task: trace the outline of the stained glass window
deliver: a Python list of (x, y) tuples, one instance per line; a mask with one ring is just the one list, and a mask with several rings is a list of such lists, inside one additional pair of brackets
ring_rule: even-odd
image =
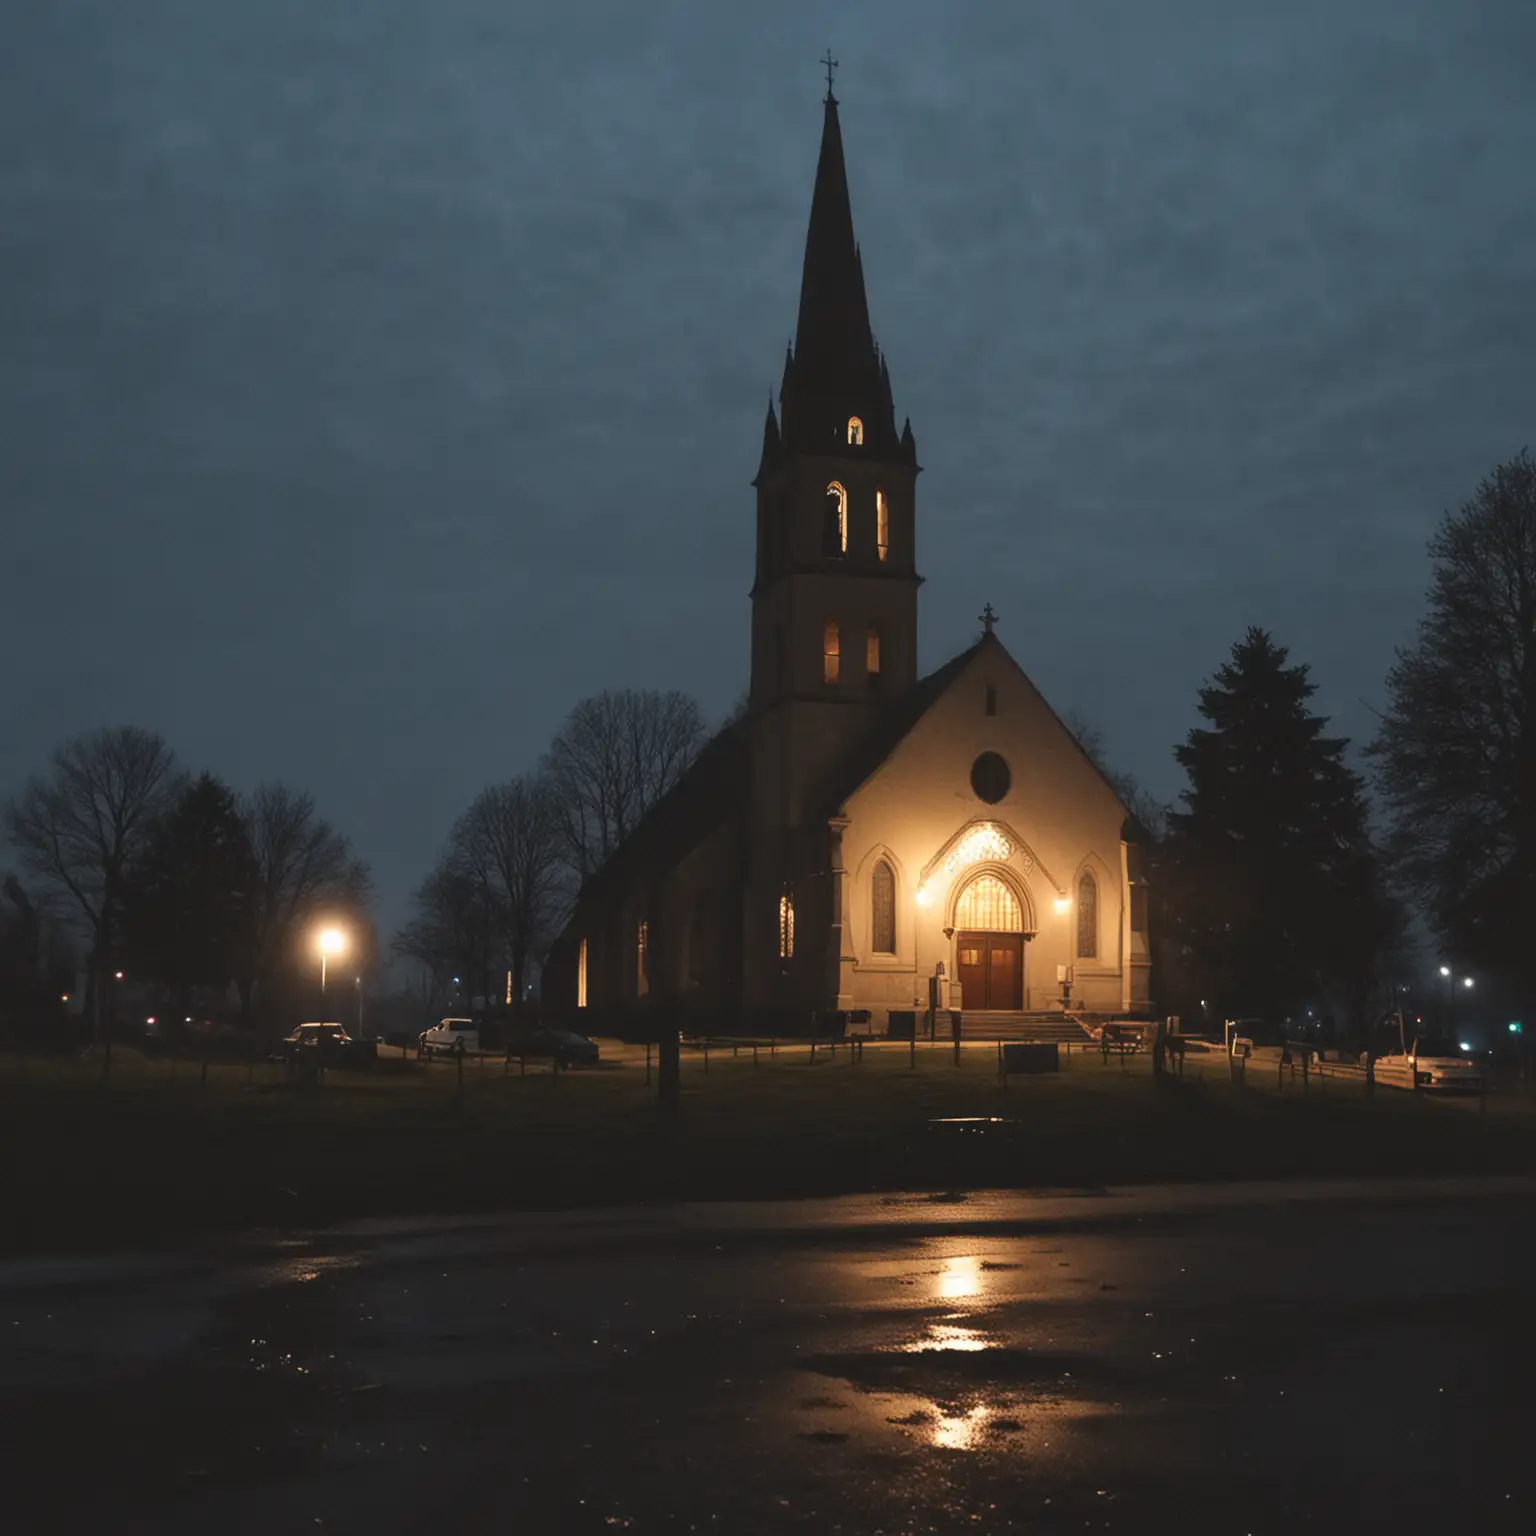
[(1024, 932), (1021, 904), (1016, 894), (1004, 881), (993, 875), (982, 874), (970, 882), (963, 891), (956, 909), (955, 927), (962, 930), (1008, 932)]
[(781, 959), (791, 959), (794, 952), (794, 938), (795, 918), (793, 898), (790, 890), (787, 886), (781, 895), (779, 906), (779, 954)]
[(1079, 881), (1077, 905), (1077, 958), (1095, 958), (1097, 953), (1097, 884), (1092, 872), (1084, 871)]
[(876, 864), (872, 878), (873, 951), (882, 954), (895, 954), (896, 943), (895, 878), (889, 863), (882, 859)]

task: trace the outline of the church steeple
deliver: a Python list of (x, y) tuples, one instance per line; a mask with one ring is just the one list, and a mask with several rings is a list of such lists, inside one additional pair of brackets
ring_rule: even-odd
[(829, 89), (825, 100), (823, 129), (805, 248), (796, 334), (781, 393), (786, 447), (803, 452), (829, 452), (852, 416), (864, 423), (864, 445), (871, 456), (898, 457), (899, 451), (887, 374), (872, 335), (860, 248), (855, 238), (837, 101)]
[(800, 767), (847, 748), (887, 701), (901, 698), (916, 681), (915, 481), (918, 469), (911, 429), (898, 433), (889, 370), (872, 331), (860, 248), (854, 233), (838, 108), (829, 83), (806, 242), (796, 334), (786, 355), (777, 416), (770, 401), (756, 478), (758, 539), (753, 601), (752, 709), (759, 715), (785, 705), (794, 721), (774, 727), (794, 734)]

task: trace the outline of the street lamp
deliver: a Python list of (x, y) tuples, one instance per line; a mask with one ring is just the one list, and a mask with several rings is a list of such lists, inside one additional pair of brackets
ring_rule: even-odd
[(331, 956), (340, 956), (346, 949), (346, 936), (342, 930), (332, 927), (321, 930), (317, 936), (317, 946), (322, 961), (321, 976), (321, 1006), (320, 1010), (323, 1020), (328, 961)]

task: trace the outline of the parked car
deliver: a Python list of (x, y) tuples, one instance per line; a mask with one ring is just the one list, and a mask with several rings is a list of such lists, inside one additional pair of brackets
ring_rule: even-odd
[(299, 1025), (281, 1044), (283, 1058), (291, 1064), (307, 1058), (309, 1053), (315, 1053), (322, 1066), (362, 1066), (374, 1060), (377, 1055), (373, 1042), (359, 1041), (350, 1036), (341, 1024), (329, 1022), (307, 1022)]
[(507, 1050), (510, 1056), (524, 1055), (555, 1060), (561, 1066), (584, 1065), (596, 1065), (600, 1056), (599, 1047), (594, 1040), (573, 1030), (551, 1026), (540, 1026), (514, 1035), (509, 1039)]
[(1407, 1048), (1379, 1056), (1375, 1061), (1374, 1070), (1376, 1081), (1386, 1086), (1446, 1092), (1481, 1092), (1484, 1085), (1482, 1067), (1457, 1042), (1439, 1037), (1417, 1036), (1412, 1038)]
[(480, 1034), (478, 1025), (473, 1019), (457, 1018), (444, 1018), (436, 1025), (421, 1034), (418, 1043), (418, 1056), (423, 1058), (438, 1054), (447, 1055), (478, 1052), (480, 1048)]

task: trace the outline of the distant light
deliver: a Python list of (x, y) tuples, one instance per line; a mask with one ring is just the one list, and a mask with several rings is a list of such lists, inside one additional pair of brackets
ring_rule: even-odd
[(1470, 977), (1463, 978), (1463, 987), (1470, 988), (1474, 987), (1474, 979)]
[(1447, 966), (1443, 965), (1439, 967), (1439, 973), (1443, 976), (1448, 978), (1451, 974), (1451, 969)]
[(1523, 1027), (1522, 1021), (1511, 1021), (1508, 1026), (1508, 1029), (1511, 1034), (1520, 1035)]
[(153, 1026), (158, 1022), (154, 1016), (149, 1016), (146, 1021), (147, 1025)]
[(1459, 1047), (1462, 1051), (1466, 1051), (1470, 1052), (1473, 1048), (1470, 1042), (1464, 1041), (1459, 1042)]
[[(68, 1003), (69, 999), (69, 994), (61, 994), (61, 1001)], [(1512, 1025), (1511, 1028), (1516, 1027)]]
[(115, 974), (115, 979), (120, 980), (124, 979), (124, 973), (121, 971), (117, 971)]
[(346, 948), (346, 936), (340, 929), (332, 927), (321, 930), (318, 934), (316, 942), (321, 953), (326, 956), (339, 954)]
[(460, 982), (460, 978), (456, 975), (453, 979), (453, 983), (457, 986)]
[(931, 904), (932, 898), (932, 894), (926, 884), (918, 888), (915, 894), (915, 900), (919, 906), (927, 907)]
[(185, 1020), (186, 1023), (191, 1023), (192, 1021), (191, 1016), (187, 1016)]

